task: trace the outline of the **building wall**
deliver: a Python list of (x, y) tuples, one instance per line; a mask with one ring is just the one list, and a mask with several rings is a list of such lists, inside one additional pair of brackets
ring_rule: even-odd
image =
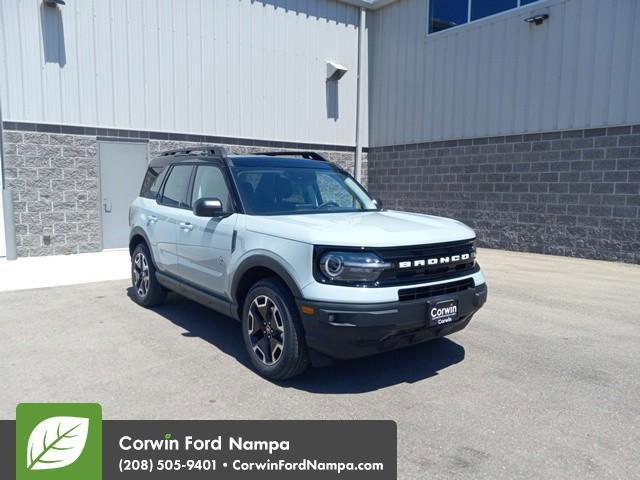
[(430, 142), (373, 148), (369, 150), (369, 189), (383, 200), (385, 207), (452, 217), (462, 221), (475, 229), (481, 246), (562, 255), (640, 263), (640, 125), (628, 126)]
[[(297, 1), (287, 0), (68, 0), (65, 6), (54, 8), (44, 6), (42, 0), (12, 0), (0, 2), (0, 97), (5, 121), (12, 121), (213, 135), (254, 139), (346, 145), (353, 146), (355, 142), (355, 123), (358, 8), (332, 0)], [(350, 71), (336, 84), (326, 82), (326, 60), (345, 65)]]
[[(370, 146), (399, 145), (433, 141), (553, 131), (640, 123), (640, 20), (640, 3), (636, 0), (546, 0), (515, 10), (430, 35), (426, 35), (428, 0), (401, 0), (369, 14), (370, 47)], [(550, 18), (538, 27), (522, 21), (533, 13), (548, 13)]]
[[(97, 140), (136, 141), (149, 143), (150, 157), (160, 151), (202, 144), (224, 144), (231, 153), (245, 153), (277, 149), (305, 149), (311, 147), (349, 171), (353, 171), (354, 149), (340, 149), (334, 146), (311, 145), (248, 141), (237, 139), (135, 131), (25, 124), (6, 122), (4, 134), (4, 156), (5, 176), (8, 187), (12, 189), (14, 201), (14, 219), (17, 237), (17, 252), (19, 257), (89, 252), (101, 250), (101, 227), (97, 194), (98, 188)], [(367, 171), (367, 158), (365, 153), (363, 160), (363, 172)], [(34, 131), (39, 128), (50, 132)]]
[(17, 251), (19, 256), (27, 256), (87, 252), (100, 250), (100, 221), (97, 196), (98, 184), (95, 137), (67, 135), (51, 135), (46, 133), (11, 131), (4, 130), (4, 165), (6, 182), (13, 192)]
[[(370, 119), (369, 188), (391, 208), (458, 218), (476, 229), (481, 246), (640, 263), (640, 88), (640, 4), (635, 0), (547, 0), (427, 36), (428, 0), (401, 0), (370, 15)], [(549, 19), (539, 26), (523, 22), (526, 17), (547, 12)]]
[[(98, 202), (97, 139), (107, 138), (149, 142), (150, 152), (194, 144), (211, 143), (227, 145), (233, 153), (266, 149), (314, 149), (353, 171), (355, 138), (357, 49), (359, 9), (335, 0), (300, 1), (294, 0), (67, 0), (65, 7), (47, 8), (41, 0), (13, 0), (0, 3), (0, 95), (6, 138), (4, 164), (7, 186), (13, 190), (19, 256), (95, 251), (101, 249), (101, 228)], [(328, 60), (346, 66), (349, 72), (337, 83), (326, 81)], [(367, 36), (365, 31), (363, 90), (367, 94)], [(368, 112), (364, 104), (363, 145), (367, 146)]]
[[(548, 0), (427, 37), (427, 0), (401, 0), (368, 14), (369, 46), (363, 60), (371, 85), (364, 117), (369, 119), (369, 186), (389, 207), (456, 217), (476, 227), (482, 245), (504, 248), (638, 262), (640, 146), (640, 3), (633, 0)], [(19, 256), (99, 250), (101, 237), (97, 200), (96, 138), (110, 138), (149, 142), (151, 151), (197, 143), (221, 143), (236, 152), (266, 148), (316, 149), (352, 169), (355, 137), (355, 84), (358, 9), (335, 1), (254, 0), (68, 1), (66, 6), (52, 10), (37, 0), (0, 1), (0, 97), (6, 122), (5, 167), (8, 186), (14, 190)], [(326, 59), (344, 64), (350, 70), (337, 87), (326, 83)], [(522, 21), (533, 13), (549, 13), (550, 19), (538, 27)]]

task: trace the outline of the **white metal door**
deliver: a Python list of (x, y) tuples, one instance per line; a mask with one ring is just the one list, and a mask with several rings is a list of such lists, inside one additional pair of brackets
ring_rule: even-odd
[(148, 162), (147, 143), (120, 142), (99, 142), (98, 146), (100, 179), (100, 204), (102, 224), (102, 249), (123, 248), (128, 247), (129, 235), (129, 207), (132, 201), (138, 196), (143, 178), (147, 168)]

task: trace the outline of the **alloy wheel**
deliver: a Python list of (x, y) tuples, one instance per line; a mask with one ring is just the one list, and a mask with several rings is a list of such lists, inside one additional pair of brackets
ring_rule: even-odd
[(143, 252), (139, 252), (134, 256), (133, 269), (133, 282), (139, 296), (142, 298), (146, 297), (149, 290), (149, 267), (147, 259)]
[(274, 365), (281, 358), (284, 351), (284, 325), (281, 313), (273, 300), (265, 295), (259, 295), (253, 301), (249, 309), (248, 318), (248, 332), (253, 352), (260, 361), (266, 365)]

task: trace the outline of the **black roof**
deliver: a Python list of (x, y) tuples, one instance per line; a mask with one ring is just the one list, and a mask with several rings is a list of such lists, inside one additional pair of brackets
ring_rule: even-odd
[(221, 160), (231, 166), (246, 167), (286, 167), (331, 169), (336, 168), (317, 152), (303, 151), (277, 151), (259, 152), (241, 155), (228, 155), (224, 147), (216, 145), (207, 145), (163, 152), (149, 163), (151, 167), (160, 167), (183, 162), (198, 163), (208, 163)]
[(285, 167), (325, 169), (329, 169), (334, 168), (332, 164), (326, 161), (322, 160), (289, 157), (250, 155), (252, 156), (233, 155), (228, 158), (228, 162), (230, 166), (243, 167)]
[(164, 167), (169, 165), (184, 162), (188, 162), (209, 163), (215, 158), (210, 156), (209, 157), (203, 156), (197, 156), (186, 154), (178, 154), (170, 156), (160, 156), (152, 159), (149, 165), (151, 167)]

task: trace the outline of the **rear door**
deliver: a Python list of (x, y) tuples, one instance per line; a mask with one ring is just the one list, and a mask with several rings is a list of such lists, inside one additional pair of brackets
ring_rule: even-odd
[(217, 198), (221, 200), (224, 209), (227, 214), (220, 217), (196, 217), (191, 210), (182, 210), (178, 239), (179, 275), (189, 282), (199, 287), (222, 296), (226, 291), (228, 277), (227, 270), (231, 255), (234, 229), (238, 216), (234, 212), (230, 190), (225, 173), (221, 165), (197, 165), (194, 177), (193, 186), (189, 203), (191, 207), (195, 201), (201, 198)]
[(138, 199), (133, 203), (131, 207), (140, 220), (147, 234), (150, 244), (151, 251), (157, 267), (162, 269), (161, 258), (156, 239), (156, 230), (158, 218), (158, 196), (169, 167), (165, 166), (150, 166), (144, 179)]
[(167, 273), (179, 276), (178, 265), (177, 242), (182, 214), (188, 210), (187, 192), (193, 168), (191, 165), (174, 165), (170, 170), (158, 199), (158, 204), (155, 210), (155, 215), (153, 232), (155, 248), (158, 253), (156, 260), (158, 268)]

